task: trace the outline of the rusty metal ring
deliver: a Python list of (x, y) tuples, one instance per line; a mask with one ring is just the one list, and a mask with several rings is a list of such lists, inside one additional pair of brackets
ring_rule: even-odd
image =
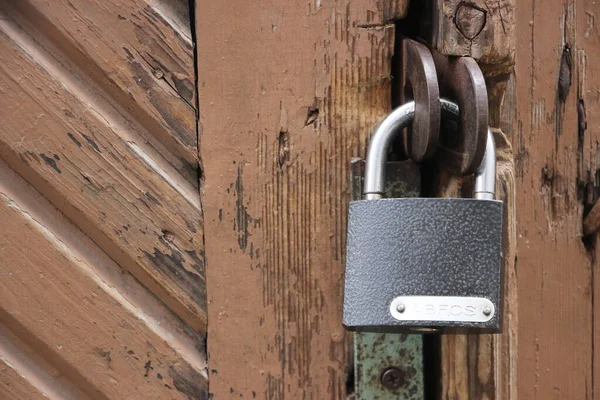
[(431, 52), (426, 46), (413, 40), (404, 38), (402, 42), (402, 78), (401, 87), (404, 88), (401, 94), (401, 102), (405, 103), (411, 100), (415, 100), (415, 115), (412, 127), (412, 133), (404, 136), (405, 153), (416, 162), (429, 158), (435, 153), (438, 143), (440, 124), (440, 96), (435, 65)]
[(459, 131), (457, 135), (441, 135), (440, 142), (436, 155), (436, 161), (442, 167), (457, 175), (466, 175), (474, 173), (482, 161), (486, 148), (488, 125), (488, 106), (487, 91), (484, 77), (476, 61), (469, 57), (448, 57), (432, 50), (433, 58), (437, 72), (440, 91), (440, 95), (454, 101), (458, 104), (461, 111), (459, 119)]

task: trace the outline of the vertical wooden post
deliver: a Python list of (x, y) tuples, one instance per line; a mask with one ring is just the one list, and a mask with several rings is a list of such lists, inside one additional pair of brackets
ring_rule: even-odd
[[(502, 132), (498, 129), (495, 133), (497, 152), (497, 198), (505, 202), (504, 229), (504, 267), (505, 277), (504, 332), (500, 335), (448, 335), (441, 338), (442, 375), (441, 386), (441, 398), (445, 400), (488, 399), (516, 399), (519, 313), (517, 298), (516, 251), (517, 242), (514, 162), (511, 144)], [(475, 57), (482, 68), (488, 88), (491, 126), (504, 128), (510, 134), (513, 127), (506, 123), (505, 112), (515, 107), (514, 93), (506, 93), (507, 82), (514, 65), (515, 25), (515, 6), (512, 0), (500, 1), (477, 0), (469, 3), (458, 1), (434, 1), (431, 41), (433, 47), (443, 54)], [(461, 191), (462, 179), (442, 173), (439, 195), (453, 197)]]
[(363, 156), (371, 129), (390, 109), (390, 73), (395, 30), (392, 21), (407, 12), (405, 0), (376, 1), (372, 0), (309, 1), (271, 0), (260, 2), (235, 2), (198, 0), (196, 6), (196, 20), (200, 117), (200, 153), (203, 174), (201, 194), (205, 225), (209, 331), (208, 336), (210, 391), (215, 399), (345, 399), (348, 368), (346, 336), (341, 323), (345, 222), (349, 196), (349, 160)]
[(599, 66), (598, 5), (592, 1), (544, 1), (524, 0), (518, 2), (517, 27), (517, 62), (515, 72), (515, 92), (517, 109), (510, 136), (515, 152), (517, 195), (519, 222), (518, 236), (519, 312), (519, 375), (518, 390), (521, 398), (538, 400), (552, 398), (587, 399), (598, 398), (598, 384), (593, 375), (598, 369), (594, 362), (594, 352), (598, 352), (598, 336), (594, 327), (597, 297), (593, 295), (598, 262), (593, 235), (586, 239), (582, 232), (582, 220), (586, 205), (585, 186), (598, 186), (599, 154)]

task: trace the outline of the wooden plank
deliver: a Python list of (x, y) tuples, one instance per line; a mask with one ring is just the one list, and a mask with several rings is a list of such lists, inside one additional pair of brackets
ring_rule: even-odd
[[(590, 399), (598, 382), (593, 380), (594, 333), (593, 328), (593, 271), (597, 269), (593, 248), (588, 248), (582, 238), (583, 190), (588, 183), (594, 183), (598, 167), (598, 119), (592, 111), (598, 108), (597, 29), (593, 22), (598, 10), (592, 1), (573, 2), (524, 0), (518, 2), (517, 36), (528, 39), (517, 42), (516, 87), (517, 114), (511, 137), (515, 149), (518, 215), (519, 332), (518, 397), (532, 400), (553, 398)], [(583, 74), (585, 57), (588, 72)], [(581, 125), (587, 117), (587, 129)], [(587, 100), (581, 108), (580, 98)]]
[(25, 378), (21, 376), (8, 364), (0, 357), (0, 400), (7, 400), (21, 399), (34, 400), (47, 400), (48, 398), (29, 382)]
[(407, 3), (395, 1), (347, 0), (338, 2), (270, 0), (257, 7), (255, 3), (232, 3), (201, 0), (195, 5), (198, 46), (199, 100), (203, 107), (200, 119), (204, 178), (201, 194), (207, 232), (206, 243), (209, 289), (209, 350), (210, 390), (215, 399), (246, 398), (276, 399), (293, 398), (316, 399), (345, 399), (347, 377), (347, 345), (341, 319), (346, 209), (350, 195), (349, 160), (364, 155), (369, 132), (390, 109), (391, 59), (394, 41), (394, 26), (388, 18), (403, 15)]
[(577, 119), (579, 170), (577, 175), (579, 179), (583, 178), (581, 186), (586, 185), (586, 189), (591, 188), (594, 194), (590, 205), (585, 198), (584, 205), (589, 206), (596, 202), (592, 209), (584, 218), (583, 231), (583, 236), (592, 235), (584, 239), (591, 258), (591, 270), (592, 282), (591, 295), (593, 303), (591, 316), (593, 349), (592, 360), (592, 390), (591, 399), (600, 400), (600, 346), (596, 345), (600, 342), (600, 275), (598, 268), (600, 261), (599, 253), (600, 249), (598, 230), (600, 224), (598, 216), (599, 208), (598, 194), (600, 186), (600, 178), (598, 160), (598, 131), (600, 107), (599, 91), (600, 67), (596, 64), (599, 58), (597, 51), (600, 41), (598, 22), (600, 15), (599, 7), (591, 1), (582, 1), (575, 4), (575, 35), (576, 41), (571, 50), (574, 74), (572, 78), (571, 101), (576, 97), (577, 107)]
[[(2, 163), (0, 167), (0, 224), (3, 228), (0, 245), (0, 325), (12, 335), (0, 334), (0, 352), (23, 371), (29, 369), (30, 382), (54, 399), (82, 398), (78, 395), (68, 396), (59, 387), (75, 387), (86, 394), (83, 398), (108, 399), (155, 398), (174, 399), (206, 399), (207, 381), (199, 348), (201, 340), (175, 318), (151, 295), (140, 293), (139, 283), (126, 278), (126, 274), (79, 232), (46, 200), (25, 184)], [(47, 372), (34, 370), (48, 367), (37, 360), (32, 368), (26, 361), (26, 352), (32, 353), (51, 367)], [(29, 348), (23, 351), (20, 340)], [(66, 380), (66, 386), (59, 381)]]
[[(577, 8), (566, 14), (564, 25), (570, 28), (568, 32), (575, 28), (575, 42), (570, 49), (572, 56), (573, 69), (571, 96), (567, 101), (576, 103), (578, 144), (577, 153), (579, 164), (577, 179), (582, 181), (579, 187), (593, 188), (595, 193), (599, 192), (600, 182), (598, 148), (600, 117), (600, 99), (598, 95), (600, 91), (600, 67), (598, 63), (600, 59), (597, 50), (600, 45), (600, 33), (597, 22), (600, 17), (600, 11), (594, 1), (585, 0), (573, 4)], [(597, 254), (600, 250), (597, 219), (590, 232), (585, 230), (591, 226), (588, 214), (584, 220), (583, 229), (583, 236), (594, 235), (590, 237), (584, 237), (588, 252), (591, 257), (590, 261), (592, 309), (591, 317), (592, 341), (592, 393), (588, 392), (588, 398), (595, 400), (600, 400), (600, 346), (596, 345), (600, 342), (600, 274), (598, 270), (600, 263), (600, 258)], [(593, 201), (598, 202), (597, 194)], [(584, 198), (584, 206), (591, 205), (586, 203)], [(591, 214), (597, 207), (593, 207)]]
[(0, 399), (28, 399), (75, 400), (89, 400), (90, 398), (69, 381), (55, 368), (37, 354), (18, 337), (6, 329), (4, 325), (0, 323), (0, 388)]
[(179, 178), (177, 172), (160, 161), (160, 157), (148, 147), (135, 130), (120, 118), (118, 113), (67, 71), (9, 19), (0, 20), (0, 55), (4, 61), (0, 67), (0, 107), (3, 111), (3, 122), (0, 128), (0, 156), (15, 170), (47, 197), (84, 232), (125, 269), (129, 271), (193, 328), (203, 332), (206, 326), (203, 254), (202, 249), (202, 217), (197, 195), (192, 185)]
[(423, 25), (432, 32), (426, 32), (425, 36), (430, 37), (431, 45), (444, 55), (468, 56), (478, 59), (481, 63), (493, 65), (494, 67), (511, 66), (514, 60), (515, 32), (516, 27), (515, 14), (515, 0), (478, 0), (466, 2), (461, 0), (435, 0), (432, 6), (432, 23)]
[[(146, 138), (192, 185), (197, 185), (197, 142), (195, 110), (196, 106), (193, 48), (189, 26), (181, 25), (181, 10), (176, 10), (177, 2), (161, 0), (140, 1), (128, 0), (58, 0), (49, 2), (45, 0), (12, 0), (3, 5), (16, 13), (16, 17), (22, 25), (29, 24), (37, 30), (36, 37), (44, 47), (47, 41), (56, 47), (59, 59), (70, 69), (80, 69), (85, 76), (83, 80), (97, 84), (111, 101), (131, 117), (131, 122), (141, 124)], [(186, 1), (184, 11), (189, 9)]]

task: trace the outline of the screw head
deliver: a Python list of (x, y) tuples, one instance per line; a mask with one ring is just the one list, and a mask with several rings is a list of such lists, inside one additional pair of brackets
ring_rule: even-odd
[(398, 304), (396, 308), (396, 309), (399, 313), (403, 313), (405, 310), (405, 305), (403, 304)]
[(400, 388), (401, 386), (405, 384), (405, 376), (404, 372), (399, 369), (394, 367), (391, 367), (384, 370), (381, 375), (381, 383), (386, 389), (393, 390)]
[(489, 307), (485, 307), (483, 310), (483, 314), (487, 316), (489, 316), (490, 315), (492, 311)]

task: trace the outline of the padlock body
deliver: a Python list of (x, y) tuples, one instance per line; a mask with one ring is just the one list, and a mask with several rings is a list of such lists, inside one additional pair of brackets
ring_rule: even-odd
[(454, 198), (392, 198), (388, 199), (354, 201), (349, 204), (343, 322), (348, 329), (367, 331), (407, 331), (426, 328), (434, 328), (443, 332), (487, 331), (496, 332), (501, 330), (503, 272), (502, 267), (502, 221), (503, 209), (501, 201)]

